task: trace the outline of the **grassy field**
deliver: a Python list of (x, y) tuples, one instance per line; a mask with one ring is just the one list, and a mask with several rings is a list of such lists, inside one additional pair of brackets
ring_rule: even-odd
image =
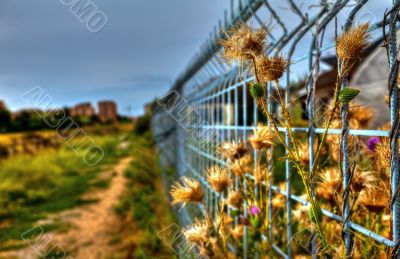
[[(106, 135), (91, 134), (92, 140), (104, 150), (104, 158), (95, 166), (88, 166), (83, 159), (64, 144), (60, 149), (46, 149), (34, 156), (26, 155), (17, 155), (0, 162), (0, 250), (8, 250), (21, 246), (21, 234), (31, 228), (38, 220), (43, 219), (49, 214), (92, 202), (81, 198), (82, 194), (95, 188), (102, 188), (107, 187), (107, 183), (96, 180), (96, 175), (123, 156), (127, 156), (127, 151), (118, 149), (118, 145), (125, 139), (122, 133), (114, 133)], [(59, 227), (57, 224), (43, 224), (42, 228), (49, 231)]]

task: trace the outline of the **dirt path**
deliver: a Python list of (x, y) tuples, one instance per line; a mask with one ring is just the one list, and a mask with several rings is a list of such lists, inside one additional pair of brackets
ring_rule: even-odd
[[(49, 220), (60, 220), (68, 225), (67, 231), (58, 233), (49, 233), (52, 243), (66, 250), (73, 259), (89, 259), (94, 258), (98, 259), (107, 258), (112, 258), (112, 249), (110, 246), (113, 237), (117, 234), (119, 222), (120, 221), (114, 211), (114, 207), (118, 204), (120, 197), (124, 191), (126, 186), (126, 180), (123, 173), (133, 158), (124, 158), (116, 166), (109, 171), (104, 172), (99, 175), (100, 178), (111, 179), (111, 181), (108, 188), (88, 193), (84, 198), (87, 199), (95, 199), (99, 201), (89, 205), (75, 208), (52, 216)], [(13, 255), (18, 258), (37, 258), (38, 256), (29, 246)]]

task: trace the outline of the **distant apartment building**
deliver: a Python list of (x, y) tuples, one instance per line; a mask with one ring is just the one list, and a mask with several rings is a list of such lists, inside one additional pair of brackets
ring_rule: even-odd
[(100, 101), (98, 104), (98, 115), (101, 122), (113, 122), (117, 121), (117, 106), (115, 102), (113, 101)]
[(95, 114), (95, 110), (91, 103), (87, 102), (79, 104), (78, 104), (71, 108), (70, 112), (71, 116), (85, 116), (90, 117), (94, 115)]

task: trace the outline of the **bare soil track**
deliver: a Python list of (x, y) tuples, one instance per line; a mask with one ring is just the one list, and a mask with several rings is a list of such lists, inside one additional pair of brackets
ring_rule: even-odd
[[(68, 226), (65, 231), (48, 233), (52, 241), (52, 246), (57, 245), (65, 249), (72, 258), (77, 259), (89, 259), (94, 258), (98, 259), (113, 258), (113, 252), (115, 248), (113, 245), (113, 237), (117, 236), (121, 228), (121, 219), (115, 214), (114, 209), (118, 202), (126, 187), (126, 179), (123, 173), (133, 159), (130, 157), (123, 159), (110, 170), (103, 172), (98, 176), (102, 179), (110, 179), (109, 185), (106, 189), (101, 189), (87, 193), (84, 197), (84, 199), (99, 201), (83, 206), (79, 207), (49, 216), (48, 221), (56, 221), (64, 223)], [(29, 246), (21, 250), (9, 252), (0, 256), (3, 258), (25, 258), (23, 259), (37, 258), (44, 255), (39, 254)]]

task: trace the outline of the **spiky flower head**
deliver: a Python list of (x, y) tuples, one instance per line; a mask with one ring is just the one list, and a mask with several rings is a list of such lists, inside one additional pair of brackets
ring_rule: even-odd
[(256, 68), (254, 72), (257, 73), (258, 78), (262, 84), (266, 84), (268, 82), (273, 81), (277, 82), (282, 76), (283, 74), (286, 70), (289, 63), (289, 62), (285, 57), (278, 54), (275, 55), (270, 57), (262, 55), (256, 57), (255, 62)]
[(390, 168), (390, 146), (388, 141), (384, 141), (384, 142), (377, 144), (374, 151), (375, 151), (376, 159), (378, 167), (382, 169), (386, 169)]
[[(358, 128), (359, 128), (363, 129), (368, 127), (372, 119), (374, 114), (372, 109), (366, 106), (358, 105), (359, 104), (354, 104), (349, 108), (349, 112), (348, 115), (350, 119), (350, 120), (354, 120), (358, 122)], [(352, 128), (357, 128), (353, 126), (352, 126)]]
[(336, 52), (338, 57), (343, 60), (353, 60), (359, 58), (362, 50), (364, 49), (368, 42), (369, 34), (368, 30), (369, 28), (369, 23), (364, 23), (354, 28), (351, 28), (346, 32), (339, 36), (336, 41)]
[(183, 234), (188, 242), (193, 245), (199, 245), (203, 247), (204, 243), (208, 242), (209, 235), (208, 231), (209, 227), (206, 221), (205, 220), (201, 221), (196, 220), (196, 222), (183, 230)]
[(365, 207), (365, 208), (371, 212), (378, 213), (380, 213), (384, 211), (389, 207), (389, 198), (388, 194), (385, 190), (382, 190), (378, 191), (362, 191), (358, 199), (358, 204)]
[(250, 172), (253, 170), (252, 167), (252, 157), (250, 154), (246, 154), (246, 155), (242, 157), (239, 159), (233, 161), (233, 163), (231, 163), (230, 168), (232, 173), (237, 176), (242, 176), (246, 173)]
[(237, 225), (236, 227), (231, 230), (231, 235), (234, 240), (239, 241), (240, 241), (244, 234), (244, 229), (243, 225)]
[(310, 152), (309, 147), (307, 142), (302, 142), (304, 143), (300, 143), (298, 147), (298, 153), (300, 160), (303, 165), (309, 165), (310, 161)]
[(231, 192), (228, 197), (226, 201), (227, 204), (235, 208), (240, 208), (242, 204), (243, 200), (241, 195), (240, 192)]
[(260, 124), (254, 129), (254, 133), (253, 135), (249, 137), (249, 141), (254, 149), (259, 150), (267, 149), (268, 148), (274, 145), (275, 136), (269, 126), (265, 126), (261, 124)]
[(376, 190), (376, 184), (378, 180), (378, 176), (376, 172), (370, 171), (366, 171), (358, 172), (360, 171), (355, 171), (351, 184), (351, 188), (352, 188), (354, 192), (358, 193), (364, 190), (368, 191), (372, 191)]
[(262, 28), (256, 30), (243, 23), (229, 30), (225, 34), (227, 39), (219, 41), (224, 48), (224, 52), (223, 56), (228, 63), (232, 63), (233, 61), (237, 61), (240, 65), (253, 59), (257, 56), (263, 54), (265, 47), (265, 39), (268, 33)]
[(235, 159), (239, 159), (246, 155), (248, 152), (249, 151), (243, 142), (241, 142), (235, 143), (234, 141), (232, 142), (226, 142), (222, 144), (221, 145), (219, 149), (221, 155), (228, 159), (235, 160)]
[(215, 191), (219, 193), (221, 193), (225, 191), (229, 186), (231, 184), (231, 180), (228, 173), (226, 169), (218, 166), (212, 166), (206, 170), (207, 172), (207, 179), (210, 184)]
[(317, 191), (318, 196), (320, 196), (327, 200), (332, 202), (335, 201), (335, 194), (340, 192), (342, 185), (342, 180), (340, 170), (336, 167), (332, 167), (330, 168), (324, 169), (324, 171), (320, 173), (321, 177), (321, 182), (318, 186)]
[(181, 177), (181, 182), (177, 182), (173, 185), (170, 193), (172, 197), (172, 205), (182, 204), (184, 206), (189, 203), (191, 202), (196, 203), (202, 202), (204, 197), (204, 193), (201, 187), (201, 184), (196, 180), (185, 177)]

